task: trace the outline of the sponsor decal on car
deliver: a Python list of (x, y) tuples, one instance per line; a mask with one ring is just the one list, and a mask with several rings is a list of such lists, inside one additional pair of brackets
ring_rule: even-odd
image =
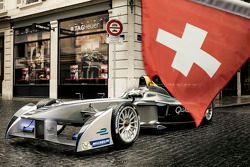
[(82, 150), (87, 150), (92, 148), (92, 147), (89, 142), (83, 142), (82, 145)]
[(185, 108), (180, 106), (179, 106), (177, 107), (176, 107), (175, 111), (178, 116), (180, 113), (187, 112)]
[(103, 129), (99, 129), (101, 130), (96, 133), (97, 134), (101, 135), (105, 135), (109, 134), (109, 133), (106, 128), (101, 128)]
[(106, 145), (110, 144), (110, 138), (105, 138), (103, 139), (91, 141), (89, 142), (92, 147), (97, 147)]

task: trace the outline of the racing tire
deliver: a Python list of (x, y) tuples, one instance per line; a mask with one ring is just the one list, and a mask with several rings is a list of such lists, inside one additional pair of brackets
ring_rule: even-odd
[(202, 123), (203, 125), (208, 124), (212, 121), (214, 109), (214, 103), (212, 103), (208, 108), (205, 113)]
[[(53, 104), (57, 103), (57, 100), (55, 99), (43, 99), (41, 100), (36, 104), (37, 108), (38, 109), (43, 107), (52, 105)], [(60, 124), (58, 124), (57, 127), (57, 135), (58, 135), (65, 129), (66, 125)]]
[(126, 148), (134, 143), (138, 137), (140, 129), (140, 118), (137, 111), (135, 107), (132, 103), (128, 102), (126, 102), (119, 105), (114, 109), (112, 113), (111, 126), (111, 133), (115, 148), (119, 149)]

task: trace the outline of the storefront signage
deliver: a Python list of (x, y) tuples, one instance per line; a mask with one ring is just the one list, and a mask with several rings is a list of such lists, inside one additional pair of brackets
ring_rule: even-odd
[(118, 36), (122, 33), (123, 29), (123, 25), (122, 24), (119, 20), (115, 19), (111, 19), (113, 20), (108, 21), (107, 26), (107, 30), (108, 34), (114, 36)]
[[(101, 15), (93, 16), (77, 18), (76, 19), (68, 20), (60, 22), (60, 34), (61, 36), (70, 35), (78, 35), (83, 34), (100, 32), (105, 31), (106, 27), (105, 29), (106, 21), (108, 20), (108, 16), (107, 14), (103, 14)], [(73, 33), (75, 34), (72, 34)]]
[(65, 29), (61, 28), (60, 31), (61, 34), (66, 35), (75, 35), (75, 33), (76, 32)]
[(95, 23), (89, 23), (83, 24), (85, 23), (80, 23), (79, 25), (75, 25), (70, 28), (70, 30), (76, 32), (88, 30), (94, 30), (99, 28), (100, 26), (101, 25), (97, 22), (93, 22)]

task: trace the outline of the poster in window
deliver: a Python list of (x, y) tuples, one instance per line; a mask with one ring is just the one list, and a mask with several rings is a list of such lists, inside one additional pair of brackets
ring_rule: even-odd
[(71, 80), (78, 80), (78, 65), (71, 65), (70, 68), (70, 76)]

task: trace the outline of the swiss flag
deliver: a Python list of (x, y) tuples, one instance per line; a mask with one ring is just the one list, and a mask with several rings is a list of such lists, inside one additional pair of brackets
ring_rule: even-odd
[(180, 0), (176, 1), (170, 0), (142, 0), (143, 51), (144, 65), (147, 73), (151, 78), (158, 75), (164, 84), (168, 89), (183, 105), (192, 115), (195, 121), (197, 126), (201, 123), (207, 108), (217, 94), (222, 89), (238, 70), (250, 57), (250, 20), (239, 16), (206, 6), (187, 0)]

